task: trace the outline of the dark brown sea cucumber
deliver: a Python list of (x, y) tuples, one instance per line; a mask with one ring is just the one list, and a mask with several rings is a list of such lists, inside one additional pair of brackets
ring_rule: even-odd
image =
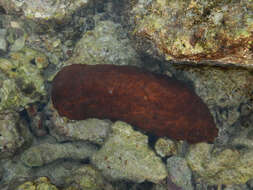
[(196, 94), (182, 82), (169, 78), (164, 75), (159, 75), (131, 66), (99, 65), (90, 65), (75, 64), (65, 67), (57, 74), (53, 81), (52, 94), (52, 101), (59, 114), (73, 120), (81, 120), (94, 117), (104, 119), (119, 120), (124, 121), (145, 131), (151, 132), (158, 136), (166, 136), (173, 139), (180, 140), (186, 140), (191, 143), (202, 142), (213, 142), (214, 138), (217, 136), (218, 132), (208, 108)]

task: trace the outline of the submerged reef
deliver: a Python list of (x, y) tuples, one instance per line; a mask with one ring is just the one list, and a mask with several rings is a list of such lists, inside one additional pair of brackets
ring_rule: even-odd
[(35, 1), (30, 0), (20, 1), (11, 0), (9, 1), (0, 1), (0, 5), (4, 8), (6, 12), (14, 14), (17, 13), (22, 13), (25, 17), (29, 19), (38, 20), (41, 22), (45, 22), (48, 20), (53, 19), (57, 21), (59, 24), (59, 22), (63, 22), (67, 20), (67, 18), (71, 17), (71, 14), (78, 9), (78, 8), (87, 6), (87, 4), (91, 1), (85, 0), (81, 0), (73, 1), (69, 0), (65, 1), (46, 1), (40, 0), (35, 2)]
[(129, 123), (146, 131), (151, 132), (159, 136), (166, 136), (178, 140), (186, 140), (189, 142), (194, 143), (203, 141), (212, 142), (218, 133), (218, 129), (216, 128), (212, 117), (207, 107), (197, 95), (184, 84), (176, 80), (170, 79), (162, 75), (157, 75), (152, 73), (132, 66), (98, 65), (88, 65), (74, 64), (63, 68), (54, 78), (52, 92), (52, 101), (54, 106), (61, 116), (65, 116), (70, 119), (76, 120), (80, 120), (94, 117), (103, 119), (106, 118), (113, 120), (121, 120)]
[(21, 118), (16, 113), (6, 112), (0, 112), (0, 159), (6, 158), (10, 158), (19, 150), (24, 146), (30, 144), (32, 140), (30, 132), (27, 127), (25, 122), (23, 122)]
[(160, 158), (149, 148), (148, 144), (148, 140), (147, 136), (139, 132), (134, 130), (131, 126), (126, 123), (120, 121), (116, 121), (112, 126), (112, 133), (110, 137), (100, 149), (92, 155), (91, 162), (101, 171), (103, 175), (110, 179), (115, 180), (128, 180), (133, 181), (139, 183), (145, 181), (145, 180), (157, 183), (162, 180), (167, 176), (167, 172), (165, 166)]
[[(252, 39), (253, 29), (253, 7), (252, 0), (212, 0), (132, 0), (51, 0), (0, 0), (0, 190), (155, 190), (253, 190), (253, 73), (251, 68), (253, 57)], [(85, 114), (80, 120), (70, 117), (63, 117), (61, 110), (70, 115)], [(53, 108), (52, 96), (57, 98), (57, 109)], [(55, 95), (56, 83), (60, 85)], [(133, 123), (135, 118), (143, 123)], [(81, 68), (68, 73), (74, 67)], [(101, 115), (106, 112), (113, 115)], [(154, 135), (165, 136), (160, 138)]]
[(209, 184), (224, 184), (228, 185), (233, 184), (242, 184), (253, 178), (253, 149), (237, 150), (234, 148), (217, 148), (212, 145), (204, 143), (199, 143), (191, 146), (188, 153), (186, 157), (187, 162), (191, 169), (193, 171), (197, 173), (203, 179)]
[(42, 101), (44, 96), (46, 95), (46, 90), (44, 84), (44, 80), (42, 74), (43, 69), (49, 65), (48, 61), (46, 56), (42, 53), (36, 50), (29, 48), (25, 47), (18, 51), (13, 52), (9, 54), (8, 58), (0, 58), (0, 95), (1, 99), (0, 104), (0, 111), (9, 110), (7, 109), (16, 110), (20, 110), (25, 107), (29, 104), (38, 101)]
[(167, 60), (188, 61), (200, 62), (207, 61), (221, 62), (219, 64), (226, 64), (233, 63), (244, 66), (253, 66), (252, 46), (253, 40), (253, 32), (252, 1), (245, 0), (231, 1), (227, 0), (223, 1), (218, 0), (212, 1), (201, 0), (197, 1), (193, 0), (181, 0), (177, 1), (159, 0), (143, 1), (139, 0), (133, 7), (131, 11), (132, 15), (133, 35), (140, 39), (139, 50), (143, 49), (143, 40), (152, 44), (145, 50), (148, 54), (151, 48)]
[(90, 65), (99, 64), (106, 64), (127, 65), (135, 65), (137, 66), (141, 64), (140, 59), (138, 55), (131, 45), (131, 41), (127, 38), (126, 34), (122, 28), (120, 24), (110, 21), (100, 21), (94, 29), (89, 31), (83, 35), (81, 39), (76, 43), (73, 53), (73, 56), (64, 64), (86, 64)]

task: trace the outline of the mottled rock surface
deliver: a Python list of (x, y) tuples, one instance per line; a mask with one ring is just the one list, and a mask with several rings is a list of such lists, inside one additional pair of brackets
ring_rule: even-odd
[[(20, 50), (24, 48), (27, 44), (26, 43), (28, 38), (31, 31), (27, 28), (27, 22), (23, 20), (19, 17), (19, 18), (14, 17), (16, 16), (3, 14), (0, 13), (1, 26), (0, 29), (0, 53), (5, 53), (5, 55), (6, 55), (11, 52), (15, 52)], [(0, 5), (1, 3), (3, 1), (0, 1)], [(8, 56), (3, 56), (6, 57)]]
[(177, 144), (173, 141), (167, 138), (160, 138), (156, 141), (155, 148), (155, 149), (158, 155), (160, 155), (162, 157), (170, 156), (172, 155), (176, 155), (178, 152), (177, 148)]
[(246, 190), (251, 189), (245, 184), (241, 184), (239, 185), (228, 185), (223, 189), (226, 190)]
[(0, 51), (4, 51), (4, 53), (7, 49), (7, 42), (5, 38), (7, 33), (7, 30), (5, 29), (0, 29)]
[(39, 104), (33, 103), (35, 104), (29, 104), (29, 105), (26, 109), (27, 116), (29, 119), (30, 128), (32, 132), (36, 137), (40, 137), (45, 136), (48, 134), (48, 130), (47, 126), (48, 121), (46, 115), (42, 110), (41, 105)]
[(3, 190), (7, 189), (11, 189), (21, 182), (25, 180), (37, 177), (43, 176), (47, 176), (53, 184), (57, 185), (58, 186), (62, 186), (66, 183), (65, 180), (68, 177), (73, 175), (71, 174), (77, 170), (84, 165), (80, 162), (71, 160), (58, 160), (60, 161), (50, 163), (42, 167), (28, 167), (24, 165), (22, 161), (18, 160), (12, 160), (2, 159), (0, 163), (1, 178), (0, 189)]
[(30, 134), (24, 122), (22, 122), (18, 115), (14, 113), (8, 112), (3, 112), (1, 113), (0, 114), (0, 159), (9, 157), (14, 155), (24, 144), (29, 142), (30, 140), (31, 142)]
[(23, 48), (22, 50), (9, 54), (9, 58), (0, 58), (0, 78), (2, 79), (0, 82), (1, 89), (0, 90), (0, 95), (1, 99), (0, 104), (0, 110), (10, 109), (19, 111), (21, 109), (25, 107), (30, 103), (38, 101), (42, 101), (43, 97), (47, 94), (44, 84), (44, 80), (42, 75), (42, 71), (48, 64), (48, 60), (44, 54), (38, 51), (28, 48)]
[(177, 186), (182, 187), (183, 190), (193, 190), (194, 188), (192, 184), (192, 173), (188, 166), (186, 161), (184, 158), (177, 156), (173, 156), (167, 159), (167, 164), (168, 172), (173, 183), (174, 182)]
[(30, 0), (23, 0), (19, 1), (13, 0), (1, 0), (0, 5), (5, 9), (7, 13), (14, 13), (23, 14), (26, 18), (33, 19), (40, 19), (44, 21), (44, 22), (48, 20), (53, 19), (57, 20), (58, 22), (63, 21), (67, 17), (71, 16), (71, 14), (79, 8), (80, 8), (87, 5), (90, 1), (88, 0), (77, 0), (73, 1), (69, 0), (62, 0), (50, 1), (40, 0), (36, 1)]
[(64, 159), (64, 158), (76, 160), (82, 160), (89, 157), (96, 151), (96, 147), (85, 143), (81, 143), (77, 142), (78, 143), (71, 143), (55, 144), (45, 143), (38, 145), (33, 146), (25, 151), (21, 156), (21, 159), (26, 166), (33, 167), (43, 166), (44, 165), (59, 159)]
[[(90, 64), (144, 65), (146, 69), (171, 76), (192, 84), (193, 88), (208, 106), (211, 111), (224, 143), (220, 147), (219, 140), (213, 145), (198, 145), (190, 146), (190, 150), (186, 157), (187, 163), (194, 172), (192, 183), (196, 190), (213, 190), (218, 188), (217, 182), (225, 190), (253, 190), (252, 162), (253, 138), (252, 126), (253, 120), (253, 72), (232, 67), (229, 63), (248, 67), (252, 65), (252, 37), (253, 5), (251, 0), (216, 0), (212, 1), (200, 0), (136, 0), (132, 1), (124, 0), (55, 0), (0, 0), (0, 148), (0, 190), (16, 190), (17, 185), (23, 190), (38, 189), (55, 190), (56, 186), (63, 190), (111, 189), (120, 190), (180, 190), (184, 188), (174, 185), (176, 181), (186, 182), (184, 174), (186, 170), (184, 160), (189, 144), (181, 142), (174, 142), (160, 138), (155, 145), (155, 155), (146, 137), (127, 128), (111, 129), (110, 122), (94, 119), (82, 121), (70, 121), (65, 118), (51, 117), (51, 109), (43, 107), (49, 101), (50, 81), (62, 65), (75, 63)], [(88, 141), (97, 145), (101, 148), (92, 159), (93, 166), (86, 164), (91, 155), (83, 141)], [(170, 165), (171, 175), (167, 176), (165, 164), (167, 158), (172, 155)], [(222, 64), (228, 66), (222, 68), (211, 65)], [(55, 137), (58, 142), (46, 139), (51, 136)], [(117, 181), (108, 183), (106, 177)], [(212, 66), (195, 67), (206, 63)], [(25, 159), (29, 166), (25, 165), (20, 158)], [(28, 123), (23, 123), (19, 118), (26, 119)], [(33, 140), (34, 144), (24, 153)], [(40, 176), (46, 176), (49, 178), (35, 179)], [(33, 114), (32, 106), (38, 106)], [(184, 61), (195, 66), (184, 65)], [(136, 23), (129, 26), (127, 21)], [(174, 66), (174, 62), (184, 66)], [(181, 162), (174, 158), (182, 157)], [(41, 143), (41, 138), (46, 140)], [(163, 163), (158, 155), (162, 157)]]
[(209, 184), (224, 184), (228, 185), (235, 184), (241, 184), (245, 183), (253, 177), (253, 149), (243, 150), (239, 150), (228, 148), (213, 148), (213, 145), (208, 144), (204, 143), (199, 143), (191, 146), (188, 154), (186, 157), (187, 162), (191, 169), (199, 175), (203, 179)]
[(65, 180), (67, 188), (63, 189), (66, 190), (71, 190), (75, 189), (86, 190), (112, 190), (114, 189), (110, 183), (106, 181), (99, 171), (96, 170), (96, 169), (89, 165), (84, 165), (78, 169), (70, 176)]
[(139, 132), (133, 130), (131, 126), (123, 122), (115, 122), (112, 127), (113, 133), (109, 138), (101, 149), (96, 153), (92, 157), (92, 163), (100, 170), (101, 170), (103, 175), (112, 179), (117, 180), (123, 179), (138, 182), (142, 182), (145, 180), (157, 183), (166, 177), (167, 173), (165, 167), (160, 158), (156, 156), (154, 152), (148, 147), (148, 141), (147, 137)]
[(17, 161), (9, 159), (2, 159), (0, 162), (1, 179), (0, 188), (2, 190), (2, 189), (5, 190), (14, 189), (19, 181), (23, 181), (23, 179), (26, 179), (30, 177), (30, 168), (24, 166), (24, 164), (19, 161)]
[(58, 190), (58, 188), (50, 182), (50, 180), (46, 177), (41, 177), (33, 181), (28, 181), (18, 186), (15, 190), (36, 190), (34, 189), (39, 190)]
[(72, 58), (67, 61), (66, 64), (87, 64), (91, 65), (98, 64), (105, 64), (128, 65), (139, 65), (140, 61), (138, 55), (131, 45), (131, 43), (121, 25), (117, 23), (110, 21), (100, 21), (93, 30), (86, 32), (82, 37), (77, 43), (74, 50)]
[[(134, 35), (152, 43), (148, 51), (146, 48), (146, 53), (151, 52), (152, 47), (167, 60), (188, 61), (202, 62), (209, 61), (219, 62), (223, 64), (233, 63), (245, 66), (253, 66), (253, 55), (252, 51), (253, 35), (253, 9), (252, 2), (247, 0), (233, 1), (228, 0), (224, 1), (217, 0), (213, 1), (199, 0), (201, 1), (189, 0), (172, 1), (162, 0), (157, 0), (145, 1), (139, 0), (133, 7), (131, 11), (134, 25)], [(140, 43), (140, 48), (142, 47), (142, 43)]]
[(75, 141), (89, 141), (96, 144), (103, 144), (106, 139), (110, 133), (111, 132), (111, 128), (110, 127), (111, 123), (110, 121), (95, 119), (88, 119), (79, 121), (67, 120), (61, 117), (55, 112), (53, 118), (54, 125), (50, 127), (50, 134), (55, 137), (56, 137), (58, 141), (64, 141), (68, 140)]
[[(181, 66), (175, 66), (172, 71), (179, 80), (183, 80), (187, 82), (191, 81), (197, 95), (198, 94), (207, 105), (210, 110), (213, 117), (215, 121), (216, 125), (219, 129), (220, 142), (226, 143), (229, 139), (229, 134), (233, 134), (235, 129), (234, 125), (238, 125), (238, 121), (240, 121), (244, 116), (246, 119), (253, 108), (253, 93), (252, 95), (253, 87), (251, 84), (253, 83), (253, 77), (252, 72), (245, 69), (235, 67), (229, 68), (220, 67), (202, 66), (189, 66), (185, 67)], [(170, 68), (167, 70), (170, 71)]]
[(235, 136), (232, 137), (230, 143), (235, 146), (243, 148), (253, 149), (253, 130), (252, 125), (251, 127), (238, 129), (238, 130)]

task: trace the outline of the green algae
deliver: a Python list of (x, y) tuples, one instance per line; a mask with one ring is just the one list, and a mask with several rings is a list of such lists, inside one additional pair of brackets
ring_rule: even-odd
[(22, 50), (15, 52), (11, 53), (8, 58), (0, 58), (0, 71), (4, 77), (3, 76), (2, 87), (0, 90), (1, 99), (0, 104), (0, 110), (10, 109), (17, 110), (26, 107), (27, 104), (42, 100), (42, 97), (46, 95), (46, 90), (44, 85), (44, 81), (42, 73), (43, 69), (48, 66), (48, 62), (46, 56), (40, 52), (29, 48), (23, 48)]
[(232, 63), (253, 65), (253, 59), (251, 49), (249, 44), (252, 44), (253, 38), (253, 8), (250, 2), (246, 0), (234, 1), (227, 0), (223, 1), (217, 0), (213, 1), (199, 0), (201, 1), (189, 0), (172, 1), (164, 0), (154, 0), (146, 4), (141, 1), (131, 10), (135, 21), (134, 30), (134, 35), (152, 42), (155, 46), (155, 49), (167, 60), (194, 61), (199, 61), (214, 60), (226, 63)]
[(51, 183), (48, 178), (44, 177), (41, 177), (33, 181), (28, 181), (18, 186), (15, 190), (58, 190), (58, 189), (55, 185), (51, 184)]

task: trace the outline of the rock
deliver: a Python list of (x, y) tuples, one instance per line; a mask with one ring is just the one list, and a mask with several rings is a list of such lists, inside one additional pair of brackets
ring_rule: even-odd
[[(207, 103), (210, 108), (216, 106), (223, 108), (229, 107), (234, 108), (239, 108), (240, 104), (250, 100), (251, 96), (252, 96), (251, 92), (253, 89), (250, 84), (253, 82), (253, 76), (250, 71), (243, 69), (235, 68), (225, 69), (221, 67), (213, 67), (207, 66), (193, 67), (195, 66), (182, 67), (178, 66), (177, 69), (179, 69), (177, 73), (179, 77), (184, 78), (190, 79), (193, 83), (196, 93), (203, 99), (205, 103)], [(233, 117), (231, 115), (230, 124), (234, 123), (234, 116), (238, 117), (236, 113)], [(212, 80), (209, 79), (212, 78)]]
[[(207, 105), (210, 110), (213, 117), (215, 121), (217, 128), (219, 128), (219, 142), (225, 144), (229, 139), (228, 134), (234, 134), (234, 125), (240, 120), (243, 115), (248, 114), (245, 107), (251, 111), (253, 108), (252, 96), (253, 86), (251, 85), (253, 82), (253, 76), (250, 71), (240, 68), (232, 67), (234, 68), (228, 68), (205, 66), (186, 66), (175, 66), (174, 70), (169, 67), (165, 67), (170, 71), (173, 71), (176, 78), (192, 84), (195, 90), (196, 94), (200, 96)], [(241, 110), (242, 107), (245, 111)]]
[(111, 184), (105, 181), (105, 180), (101, 174), (91, 166), (89, 165), (84, 165), (78, 169), (70, 176), (66, 179), (66, 186), (68, 187), (63, 190), (71, 190), (75, 189), (86, 190), (102, 190), (100, 189), (108, 190), (112, 190), (114, 189)]
[(173, 155), (176, 155), (178, 151), (177, 148), (177, 146), (175, 142), (169, 139), (165, 138), (160, 138), (156, 141), (155, 145), (155, 149), (158, 155), (162, 156), (160, 157), (165, 157)]
[(153, 184), (152, 188), (150, 189), (153, 190), (183, 190), (183, 188), (179, 186), (178, 186), (174, 183), (173, 182), (171, 176), (169, 175), (166, 180), (162, 181), (162, 182), (157, 184)]
[(247, 186), (246, 184), (242, 184), (240, 185), (229, 185), (224, 188), (224, 190), (250, 190)]
[(2, 80), (0, 83), (1, 84), (0, 95), (1, 99), (0, 104), (0, 110), (12, 109), (18, 111), (26, 106), (31, 103), (38, 101), (42, 101), (42, 97), (46, 95), (46, 90), (44, 84), (44, 80), (42, 76), (42, 70), (47, 67), (48, 63), (46, 56), (40, 52), (32, 49), (27, 48), (23, 48), (22, 50), (10, 54), (8, 59), (6, 58), (0, 58), (0, 77)]
[(8, 49), (12, 52), (16, 52), (23, 49), (25, 46), (26, 41), (28, 36), (29, 36), (25, 30), (25, 23), (18, 19), (15, 20), (11, 17), (7, 18), (6, 16), (6, 21), (5, 26), (7, 30), (6, 39), (8, 43), (9, 47)]
[[(186, 1), (182, 0), (179, 2), (174, 0), (170, 1), (164, 0), (157, 0), (145, 1), (139, 0), (133, 7), (131, 11), (131, 22), (133, 26), (134, 35), (147, 42), (152, 42), (148, 49), (144, 49), (146, 53), (152, 52), (151, 48), (167, 60), (186, 61), (193, 62), (207, 62), (214, 65), (218, 62), (225, 65), (232, 63), (239, 65), (253, 67), (252, 45), (253, 39), (253, 23), (252, 14), (253, 8), (251, 2), (246, 0), (242, 0), (231, 3), (230, 1), (221, 1), (217, 0), (208, 2), (204, 0), (196, 1)], [(143, 48), (143, 40), (140, 41), (139, 49)]]
[(11, 46), (10, 51), (14, 52), (17, 51), (18, 51), (25, 47), (26, 37), (27, 39), (27, 34), (24, 33), (22, 36), (15, 40), (13, 45)]
[[(38, 167), (28, 168), (31, 170), (29, 171), (30, 177), (34, 177), (47, 176), (53, 184), (58, 185), (56, 186), (61, 186), (65, 185), (65, 179), (73, 175), (71, 174), (84, 165), (80, 162), (73, 160), (58, 160), (58, 161), (50, 163), (42, 167)], [(21, 162), (23, 166), (25, 165)], [(27, 168), (29, 167), (24, 166)]]
[(10, 157), (14, 155), (21, 147), (27, 143), (31, 142), (31, 138), (30, 133), (27, 127), (23, 121), (22, 123), (22, 121), (17, 114), (9, 112), (4, 112), (0, 113), (0, 159)]
[(244, 128), (237, 132), (236, 135), (237, 136), (232, 137), (230, 143), (236, 147), (242, 147), (250, 149), (253, 149), (253, 131), (252, 127), (248, 127), (250, 128)]
[(61, 117), (55, 112), (54, 112), (52, 120), (54, 124), (50, 126), (50, 134), (57, 138), (58, 141), (64, 141), (68, 140), (75, 141), (89, 141), (96, 144), (103, 144), (106, 139), (110, 133), (111, 132), (111, 128), (110, 127), (111, 123), (110, 121), (95, 119), (89, 119), (78, 121), (67, 120)]
[(100, 170), (101, 170), (103, 175), (111, 179), (116, 180), (129, 180), (140, 183), (146, 180), (152, 182), (157, 183), (166, 177), (167, 173), (165, 167), (160, 158), (156, 156), (154, 152), (148, 147), (148, 141), (147, 137), (139, 132), (133, 130), (131, 126), (123, 122), (118, 121), (114, 123), (112, 127), (113, 133), (97, 153), (92, 156), (92, 163)]
[(18, 182), (23, 182), (30, 177), (31, 173), (31, 169), (25, 166), (19, 161), (17, 161), (13, 159), (3, 159), (0, 161), (1, 173), (2, 173), (0, 187), (1, 190), (6, 190), (13, 189), (18, 186), (16, 185), (22, 184)]
[(167, 164), (168, 172), (173, 183), (175, 183), (177, 186), (182, 187), (183, 190), (192, 190), (194, 189), (192, 183), (192, 174), (190, 169), (189, 168), (185, 159), (181, 157), (177, 156), (173, 156), (167, 159)]
[(128, 65), (140, 65), (140, 60), (136, 52), (131, 45), (130, 41), (125, 34), (125, 32), (120, 25), (115, 23), (111, 21), (100, 21), (93, 30), (86, 32), (83, 36), (77, 43), (74, 50), (73, 55), (65, 64), (87, 64), (91, 65), (98, 64), (107, 64)]
[[(57, 185), (58, 186), (62, 186), (66, 183), (65, 182), (64, 180), (68, 177), (73, 175), (71, 174), (76, 171), (79, 168), (83, 166), (83, 164), (77, 161), (71, 160), (58, 160), (60, 161), (50, 163), (42, 167), (35, 167), (31, 168), (24, 165), (22, 161), (20, 159), (12, 160), (2, 159), (0, 163), (1, 168), (0, 169), (0, 173), (2, 174), (1, 179), (0, 190), (4, 189), (4, 187), (9, 187), (6, 189), (14, 189), (15, 185), (20, 184), (19, 182), (21, 182), (25, 180), (42, 176), (47, 176), (53, 184)], [(16, 183), (11, 183), (14, 182)]]
[(30, 121), (30, 128), (32, 132), (36, 137), (40, 137), (45, 136), (48, 134), (48, 129), (46, 123), (47, 121), (46, 116), (44, 112), (39, 110), (39, 104), (35, 104), (37, 103), (33, 104), (29, 104), (29, 105), (26, 109), (26, 111)]
[(77, 9), (82, 7), (87, 6), (90, 1), (88, 0), (81, 0), (73, 1), (69, 0), (65, 1), (59, 0), (61, 1), (46, 1), (40, 0), (35, 2), (31, 0), (24, 0), (20, 1), (12, 0), (4, 0), (0, 2), (0, 5), (5, 9), (7, 13), (23, 13), (26, 18), (39, 21), (41, 22), (45, 22), (49, 20), (55, 20), (59, 22), (63, 22), (73, 14)]
[(239, 151), (235, 149), (227, 148), (214, 148), (213, 145), (208, 144), (204, 143), (200, 143), (191, 146), (189, 152), (186, 157), (187, 162), (191, 169), (195, 172), (206, 182), (211, 185), (218, 184), (232, 185), (235, 184), (244, 184), (253, 177), (253, 150), (251, 149), (243, 150)]
[(252, 179), (248, 181), (248, 187), (252, 189), (253, 187), (253, 179)]
[(41, 177), (33, 181), (28, 181), (18, 186), (15, 190), (36, 190), (34, 189), (43, 190), (58, 190), (58, 189), (55, 185), (51, 184), (50, 180), (46, 177)]
[(5, 38), (6, 36), (7, 30), (5, 29), (0, 29), (0, 50), (5, 52), (7, 49), (7, 43)]
[[(171, 189), (169, 189), (166, 184), (155, 184), (152, 188), (151, 190), (173, 190)], [(176, 190), (176, 189), (172, 189), (174, 190)]]
[(70, 143), (56, 144), (44, 143), (42, 144), (33, 146), (25, 151), (21, 156), (21, 159), (26, 166), (31, 167), (36, 167), (45, 165), (59, 159), (63, 159), (66, 158), (76, 160), (82, 160), (91, 157), (92, 154), (96, 151), (96, 147), (92, 145), (90, 145), (86, 143)]

